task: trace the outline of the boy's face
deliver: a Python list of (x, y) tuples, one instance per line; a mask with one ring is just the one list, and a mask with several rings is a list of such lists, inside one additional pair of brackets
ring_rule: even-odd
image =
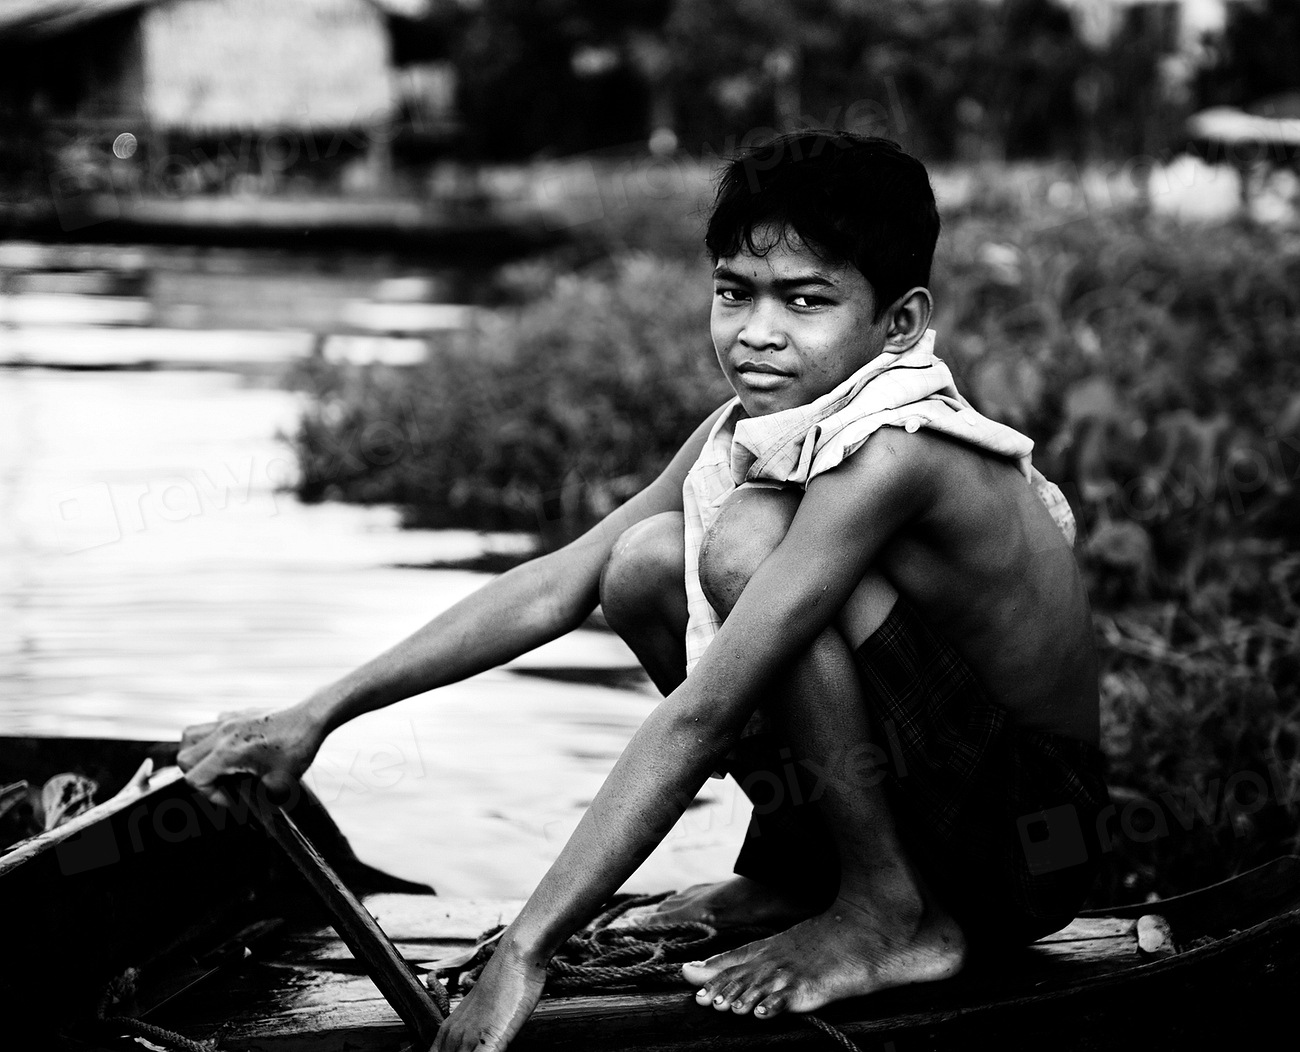
[[(715, 288), (711, 317), (711, 332), (717, 356), (727, 378), (749, 416), (761, 416), (808, 403), (830, 391), (884, 349), (889, 316), (874, 322), (875, 298), (873, 287), (852, 264), (827, 263), (794, 236), (782, 239), (763, 257), (746, 251), (718, 261), (713, 272)], [(775, 240), (775, 229), (759, 229), (753, 239), (762, 246)]]

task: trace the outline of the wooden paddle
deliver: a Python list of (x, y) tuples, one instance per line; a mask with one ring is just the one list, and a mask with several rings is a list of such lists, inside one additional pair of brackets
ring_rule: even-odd
[(342, 881), (281, 806), (262, 802), (253, 790), (253, 783), (246, 781), (238, 787), (269, 836), (282, 848), (323, 902), (331, 917), (334, 929), (365, 969), (388, 1002), (425, 1048), (431, 1045), (443, 1020), (442, 1013), (426, 988), (419, 981), (377, 922)]

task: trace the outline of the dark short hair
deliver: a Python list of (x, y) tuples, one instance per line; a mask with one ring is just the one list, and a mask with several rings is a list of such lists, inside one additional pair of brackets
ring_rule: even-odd
[[(852, 263), (875, 291), (877, 320), (896, 299), (915, 286), (927, 286), (941, 221), (925, 166), (890, 140), (835, 131), (811, 131), (784, 135), (731, 160), (721, 174), (704, 241), (715, 262), (745, 250), (763, 256), (793, 232), (816, 253), (832, 261)], [(755, 230), (770, 225), (781, 228), (781, 237), (769, 243), (755, 243)]]

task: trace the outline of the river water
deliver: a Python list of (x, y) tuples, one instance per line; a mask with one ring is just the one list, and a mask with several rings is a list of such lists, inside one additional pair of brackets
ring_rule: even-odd
[[(489, 579), (481, 573), (401, 567), (526, 547), (528, 538), (454, 531), (403, 531), (393, 509), (301, 504), (284, 490), (296, 471), (288, 446), (276, 435), (293, 430), (302, 397), (268, 380), (229, 371), (75, 371), (15, 367), (0, 371), (0, 729), (9, 734), (175, 739), (184, 727), (228, 710), (289, 704), (384, 649)], [(546, 669), (628, 669), (635, 659), (615, 636), (584, 628), (503, 668), (360, 718), (331, 736), (307, 777), (366, 861), (457, 896), (525, 897), (543, 874), (656, 696), (647, 683), (617, 689), (547, 677)], [(699, 801), (627, 885), (631, 890), (660, 890), (727, 875), (748, 815), (732, 783), (709, 781)]]

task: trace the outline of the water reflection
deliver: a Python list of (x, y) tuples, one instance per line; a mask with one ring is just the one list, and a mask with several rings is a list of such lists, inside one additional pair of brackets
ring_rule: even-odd
[[(372, 656), (484, 582), (484, 573), (409, 567), (519, 549), (527, 538), (452, 531), (400, 531), (392, 509), (301, 504), (279, 490), (292, 478), (292, 459), (275, 436), (294, 427), (300, 396), (231, 372), (76, 372), (18, 369), (0, 373), (0, 722), (8, 734), (175, 738), (182, 727), (228, 709), (287, 704)], [(583, 629), (520, 660), (533, 676), (500, 670), (362, 718), (332, 736), (308, 777), (366, 860), (459, 895), (525, 896), (556, 854), (627, 740), (654, 703), (654, 694), (628, 671), (635, 661), (616, 636)], [(678, 886), (727, 873), (747, 817), (728, 784), (709, 782), (707, 807), (693, 809), (632, 881), (637, 890)]]

